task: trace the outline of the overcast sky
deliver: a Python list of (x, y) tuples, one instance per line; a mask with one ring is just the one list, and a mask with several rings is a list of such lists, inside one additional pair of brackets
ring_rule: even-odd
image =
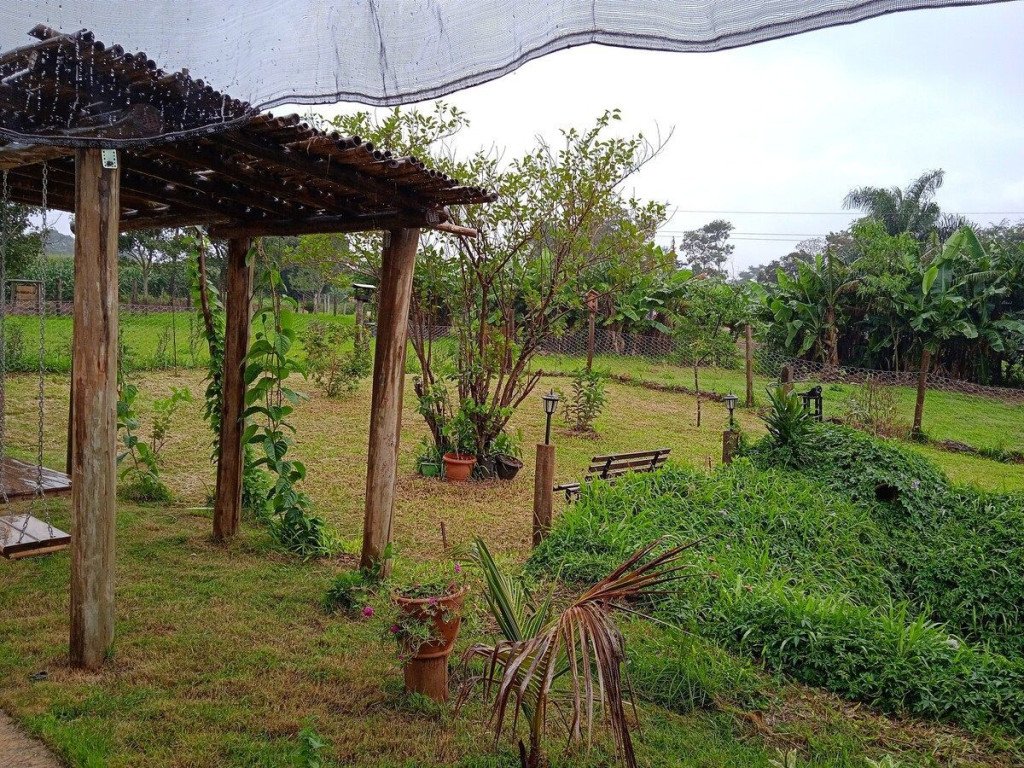
[[(1024, 215), (1024, 1), (987, 6), (914, 11), (730, 51), (708, 54), (655, 53), (586, 46), (543, 57), (506, 77), (447, 97), (467, 112), (473, 124), (459, 143), (467, 151), (492, 144), (507, 147), (510, 156), (530, 146), (538, 133), (553, 138), (562, 126), (586, 126), (607, 107), (622, 109), (625, 128), (651, 135), (676, 130), (664, 153), (631, 182), (637, 195), (669, 202), (673, 214), (659, 235), (659, 243), (720, 216), (735, 224), (735, 270), (787, 253), (797, 241), (843, 228), (855, 217), (842, 211), (841, 202), (850, 187), (862, 185), (905, 185), (925, 169), (944, 168), (947, 179), (937, 198), (945, 211), (965, 212), (981, 223)], [(325, 115), (357, 105), (318, 109)]]

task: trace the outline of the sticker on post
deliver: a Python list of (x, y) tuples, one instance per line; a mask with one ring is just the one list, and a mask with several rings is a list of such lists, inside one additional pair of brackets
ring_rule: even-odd
[(101, 153), (102, 166), (104, 169), (111, 170), (117, 169), (118, 165), (117, 156), (117, 151), (112, 149), (104, 149)]

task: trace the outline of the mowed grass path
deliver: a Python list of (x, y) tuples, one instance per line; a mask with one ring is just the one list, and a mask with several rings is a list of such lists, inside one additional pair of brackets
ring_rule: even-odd
[[(177, 497), (175, 505), (147, 507), (119, 505), (117, 556), (118, 634), (110, 663), (98, 674), (73, 671), (67, 665), (68, 553), (18, 563), (0, 562), (0, 705), (76, 766), (301, 766), (298, 732), (309, 725), (328, 741), (325, 765), (515, 767), (518, 758), (506, 739), (495, 753), (483, 708), (474, 698), (460, 716), (401, 695), (401, 669), (393, 646), (371, 622), (324, 614), (318, 607), (332, 576), (353, 564), (350, 556), (305, 564), (273, 552), (263, 531), (247, 522), (240, 537), (227, 547), (212, 544), (206, 497), (213, 484), (208, 432), (199, 415), (200, 378), (197, 373), (139, 375), (143, 417), (171, 386), (190, 386), (198, 401), (180, 415), (166, 449), (165, 478)], [(681, 716), (649, 704), (638, 707), (644, 737), (637, 748), (644, 766), (769, 766), (777, 747), (800, 746), (815, 766), (860, 766), (895, 743), (921, 765), (935, 748), (968, 756), (955, 764), (1006, 765), (982, 744), (951, 728), (895, 722), (860, 711), (813, 691), (787, 685), (784, 697), (752, 712), (698, 710)], [(542, 437), (543, 414), (538, 393), (563, 380), (545, 381), (514, 418), (526, 441), (527, 465), (516, 482), (451, 485), (415, 476), (416, 443), (426, 432), (407, 386), (395, 534), (399, 546), (396, 579), (409, 579), (421, 562), (439, 557), (441, 521), (455, 542), (480, 533), (506, 561), (521, 561), (529, 542), (532, 489), (532, 445)], [(609, 407), (596, 425), (602, 437), (594, 441), (557, 432), (559, 480), (578, 479), (592, 453), (670, 446), (677, 461), (717, 463), (726, 413), (720, 405), (706, 404), (704, 427), (695, 428), (692, 397), (612, 384)], [(357, 393), (333, 402), (315, 394), (295, 412), (297, 454), (309, 463), (308, 493), (354, 552), (361, 529), (370, 386), (365, 382)], [(9, 382), (9, 436), (26, 454), (35, 436), (34, 378), (20, 375)], [(49, 381), (45, 457), (54, 467), (63, 464), (68, 379), (55, 376)], [(554, 766), (614, 765), (607, 740), (600, 740), (591, 754), (562, 753), (559, 739), (551, 739)], [(478, 588), (461, 646), (486, 632)], [(754, 413), (740, 411), (739, 420), (751, 434), (762, 429)], [(68, 525), (67, 501), (52, 503), (55, 524)], [(46, 669), (49, 679), (33, 683), (30, 674)]]

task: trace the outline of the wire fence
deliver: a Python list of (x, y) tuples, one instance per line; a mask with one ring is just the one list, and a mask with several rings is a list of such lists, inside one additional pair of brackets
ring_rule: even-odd
[[(628, 373), (642, 369), (647, 376), (657, 376), (659, 366), (691, 369), (696, 361), (698, 369), (721, 372), (726, 371), (745, 372), (747, 351), (742, 334), (735, 344), (703, 352), (686, 340), (662, 334), (656, 335), (625, 333), (597, 327), (594, 332), (593, 355), (597, 368), (609, 368), (612, 373)], [(754, 341), (750, 350), (752, 374), (759, 380), (779, 381), (784, 365), (789, 367), (795, 383), (861, 385), (868, 382), (887, 387), (917, 388), (919, 370), (889, 371), (847, 366), (832, 366), (787, 355), (758, 345)], [(588, 330), (583, 328), (546, 341), (540, 348), (542, 359), (538, 367), (562, 371), (567, 364), (578, 366), (586, 361), (590, 347)], [(1024, 388), (986, 386), (929, 372), (926, 379), (928, 391), (952, 392), (999, 400), (1024, 406)], [(735, 384), (738, 377), (718, 376), (726, 384)], [(435, 329), (438, 339), (448, 333), (448, 329)]]

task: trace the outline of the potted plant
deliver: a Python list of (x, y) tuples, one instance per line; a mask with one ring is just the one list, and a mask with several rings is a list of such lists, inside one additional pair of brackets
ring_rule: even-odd
[(502, 430), (492, 443), (492, 453), (494, 457), (495, 471), (500, 480), (511, 481), (523, 467), (522, 458), (522, 436), (518, 431), (514, 436)]
[(476, 445), (476, 436), (471, 422), (464, 411), (460, 411), (444, 425), (443, 435), (448, 451), (443, 455), (443, 459), (446, 479), (453, 482), (465, 482), (470, 476), (477, 461), (475, 453)]
[(417, 460), (417, 467), (419, 474), (425, 477), (440, 477), (443, 465), (440, 451), (437, 447), (426, 440), (427, 439), (421, 439), (421, 450)]
[(404, 664), (405, 687), (407, 691), (420, 693), (442, 703), (448, 699), (448, 661), (460, 630), (463, 602), (469, 590), (462, 581), (460, 564), (449, 562), (445, 564), (446, 572), (435, 578), (398, 589), (392, 595), (392, 601), (397, 610), (397, 617), (389, 630), (400, 646), (400, 657)]

